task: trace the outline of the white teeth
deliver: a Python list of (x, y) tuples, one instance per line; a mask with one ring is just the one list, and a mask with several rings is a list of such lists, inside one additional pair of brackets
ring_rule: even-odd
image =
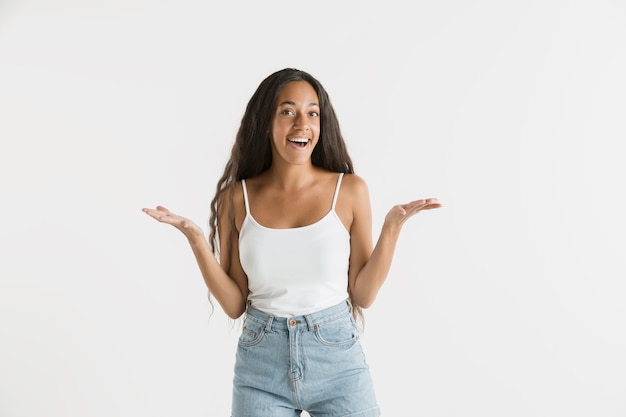
[(308, 142), (308, 138), (291, 138), (293, 139), (288, 139), (289, 141), (299, 143), (304, 143)]

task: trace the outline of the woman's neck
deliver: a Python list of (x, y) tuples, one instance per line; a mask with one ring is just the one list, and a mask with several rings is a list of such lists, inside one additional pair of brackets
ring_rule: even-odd
[(266, 181), (273, 186), (287, 191), (292, 190), (299, 190), (303, 188), (308, 187), (317, 179), (321, 169), (310, 164), (304, 165), (286, 165), (278, 166), (274, 164), (265, 172)]

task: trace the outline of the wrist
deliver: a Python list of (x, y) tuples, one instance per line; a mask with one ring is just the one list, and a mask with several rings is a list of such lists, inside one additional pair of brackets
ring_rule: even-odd
[(383, 225), (381, 233), (386, 234), (388, 234), (394, 237), (395, 237), (399, 236), (401, 229), (401, 224), (399, 224), (395, 222), (385, 221)]
[(188, 231), (188, 233), (185, 233), (189, 243), (194, 249), (203, 247), (208, 245), (208, 241), (205, 238), (203, 233), (195, 231)]

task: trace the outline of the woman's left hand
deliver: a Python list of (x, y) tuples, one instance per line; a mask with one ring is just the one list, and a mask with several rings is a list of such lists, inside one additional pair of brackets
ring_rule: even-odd
[(434, 209), (442, 207), (442, 204), (435, 198), (424, 199), (416, 200), (406, 204), (400, 204), (393, 207), (388, 213), (385, 218), (385, 223), (390, 226), (394, 226), (399, 228), (411, 217), (421, 211)]

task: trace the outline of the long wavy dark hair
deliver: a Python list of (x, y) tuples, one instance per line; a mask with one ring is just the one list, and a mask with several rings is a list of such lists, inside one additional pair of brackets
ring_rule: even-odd
[[(272, 163), (272, 153), (271, 140), (268, 133), (275, 110), (277, 98), (282, 88), (290, 82), (299, 81), (308, 82), (316, 92), (319, 100), (320, 114), (320, 135), (311, 157), (313, 165), (333, 172), (354, 173), (354, 168), (341, 132), (338, 120), (327, 92), (319, 81), (307, 72), (293, 68), (285, 68), (271, 74), (262, 81), (248, 103), (240, 124), (230, 156), (223, 173), (217, 184), (216, 191), (210, 205), (211, 211), (209, 222), (209, 242), (219, 260), (218, 214), (220, 206), (224, 198), (229, 198), (230, 204), (229, 218), (231, 225), (229, 239), (236, 238), (233, 198), (236, 183), (244, 179), (255, 177), (269, 168)], [(358, 316), (362, 316), (360, 307), (353, 304), (353, 310)]]

